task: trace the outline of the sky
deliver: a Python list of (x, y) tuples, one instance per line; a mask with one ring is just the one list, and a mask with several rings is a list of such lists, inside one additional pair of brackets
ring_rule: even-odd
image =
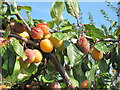
[[(94, 0), (90, 0), (91, 1), (87, 2), (88, 0), (84, 0), (84, 2), (82, 2), (82, 0), (81, 1), (80, 3), (80, 0), (78, 0), (79, 2), (78, 1), (82, 14), (83, 20), (81, 20), (85, 23), (83, 24), (88, 24), (90, 22), (89, 19), (89, 12), (90, 12), (93, 18), (93, 22), (94, 22), (96, 27), (100, 28), (102, 27), (100, 27), (102, 23), (103, 24), (108, 28), (111, 24), (110, 22), (105, 19), (100, 10), (103, 9), (113, 21), (118, 21), (118, 19), (117, 15), (114, 10), (107, 6), (107, 4), (104, 0), (100, 2), (94, 2)], [(21, 2), (17, 2), (18, 6), (20, 5), (23, 6), (30, 6), (32, 7), (32, 11), (30, 15), (31, 15), (33, 19), (41, 19), (47, 22), (47, 21), (51, 21), (52, 19), (50, 15), (50, 10), (53, 2), (51, 1), (57, 1), (55, 0), (50, 1), (52, 0), (47, 1), (49, 0), (45, 0), (43, 3), (43, 0), (37, 0), (39, 1), (35, 0), (33, 3), (33, 0), (29, 0), (22, 2), (23, 1), (21, 0)], [(71, 16), (67, 13), (66, 8), (65, 10), (62, 15), (63, 15), (64, 20), (67, 19), (72, 23), (76, 23), (76, 19)], [(23, 9), (21, 12), (22, 17), (26, 19), (27, 19), (27, 17)], [(113, 1), (117, 1), (116, 2), (112, 2), (112, 5), (116, 7), (118, 7), (117, 2), (118, 1), (116, 0)]]

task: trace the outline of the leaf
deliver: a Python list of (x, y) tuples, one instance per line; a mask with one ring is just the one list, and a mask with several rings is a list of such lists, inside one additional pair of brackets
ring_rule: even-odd
[(16, 7), (11, 4), (10, 7), (10, 13), (13, 14), (17, 14), (18, 12), (16, 8)]
[(117, 24), (117, 21), (113, 21), (111, 26), (109, 28), (109, 33), (111, 31), (113, 27)]
[(54, 25), (54, 21), (52, 20), (49, 22), (47, 22), (47, 26), (48, 25), (50, 29), (53, 29)]
[(16, 53), (23, 58), (23, 62), (24, 61), (28, 58), (27, 57), (23, 49), (23, 48), (17, 39), (14, 38), (10, 39), (11, 44), (10, 42), (10, 44), (13, 48)]
[(29, 73), (33, 73), (37, 68), (37, 66), (33, 63), (31, 63), (29, 67), (26, 69), (25, 70)]
[(11, 31), (6, 31), (3, 36), (4, 36), (5, 41), (7, 39), (10, 32)]
[(85, 77), (83, 70), (82, 72), (82, 67), (81, 66), (82, 62), (80, 62), (74, 66), (73, 69), (73, 73), (74, 77), (79, 83), (79, 85), (81, 85), (83, 81), (87, 80), (86, 79), (86, 75)]
[(64, 3), (60, 1), (57, 1), (53, 3), (50, 11), (50, 14), (52, 18), (55, 22), (56, 25), (58, 25), (63, 21), (63, 17), (62, 14), (65, 8)]
[(90, 88), (91, 84), (92, 83), (90, 82), (95, 80), (95, 72), (96, 70), (93, 66), (91, 70), (86, 72), (85, 75), (87, 77), (88, 83), (88, 88)]
[(105, 54), (106, 54), (108, 50), (106, 45), (103, 43), (102, 42), (95, 44), (95, 46), (94, 47), (98, 50)]
[(67, 54), (70, 59), (70, 60), (72, 64), (72, 66), (79, 60), (81, 60), (81, 53), (77, 48), (76, 46), (71, 43), (67, 48)]
[(99, 67), (99, 68), (102, 73), (106, 73), (108, 71), (108, 67), (107, 62), (103, 59), (102, 59), (98, 62), (99, 64), (98, 63)]
[(73, 78), (70, 77), (70, 81), (74, 87), (79, 87), (79, 82)]
[(115, 68), (119, 73), (120, 71), (120, 48), (118, 47), (114, 47), (112, 51), (111, 58), (110, 56), (110, 61), (112, 64), (113, 68)]
[(51, 76), (49, 75), (44, 75), (46, 76), (42, 77), (43, 82), (47, 83), (51, 83), (55, 80), (52, 79), (51, 81)]
[(64, 47), (67, 48), (70, 44), (71, 43), (67, 40), (64, 40)]
[(31, 16), (28, 14), (27, 15), (28, 19), (29, 19), (30, 26), (31, 28), (34, 24), (34, 23)]
[(8, 52), (10, 53), (8, 59), (8, 66), (7, 64), (8, 68), (8, 75), (10, 75), (10, 77), (13, 73), (16, 60), (16, 55), (9, 50)]
[(97, 28), (93, 25), (87, 24), (83, 25), (85, 26), (85, 30), (87, 30), (89, 35), (94, 39), (98, 38), (105, 39), (105, 34), (102, 30)]
[(27, 10), (31, 12), (32, 10), (33, 9), (29, 6), (23, 6), (22, 9)]
[(4, 45), (0, 50), (1, 57), (5, 60), (8, 59), (8, 54), (7, 53), (8, 49), (6, 45)]
[(59, 29), (60, 30), (67, 30), (72, 28), (72, 26), (66, 26)]
[(61, 26), (62, 27), (68, 26), (72, 26), (72, 25), (67, 19), (65, 20), (64, 21)]
[(80, 10), (79, 5), (77, 0), (65, 0), (65, 4), (67, 9), (67, 11), (71, 16), (75, 17), (75, 18), (79, 16)]
[(57, 33), (54, 33), (51, 35), (59, 40), (62, 40), (64, 38), (64, 34), (60, 32), (55, 32)]

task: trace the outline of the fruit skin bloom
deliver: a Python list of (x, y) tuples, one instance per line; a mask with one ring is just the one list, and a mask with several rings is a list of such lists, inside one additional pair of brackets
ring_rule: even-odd
[(43, 39), (42, 41), (41, 39), (40, 45), (40, 49), (44, 52), (46, 53), (50, 53), (53, 49), (53, 44), (51, 40), (47, 39)]
[(77, 41), (77, 45), (82, 53), (88, 53), (90, 49), (90, 45), (86, 38), (83, 36), (81, 37), (79, 37)]
[(102, 59), (103, 57), (103, 53), (99, 51), (95, 48), (94, 48), (91, 54), (92, 58), (96, 61), (98, 61)]

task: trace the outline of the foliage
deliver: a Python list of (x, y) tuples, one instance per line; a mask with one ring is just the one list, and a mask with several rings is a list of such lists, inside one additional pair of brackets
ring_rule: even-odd
[[(6, 32), (4, 35), (0, 33), (1, 38), (3, 35), (7, 43), (6, 45), (2, 47), (0, 51), (2, 59), (2, 73), (3, 81), (11, 82), (12, 86), (13, 86), (22, 82), (26, 83), (26, 80), (30, 84), (33, 82), (38, 82), (39, 86), (48, 87), (50, 83), (56, 80), (61, 83), (60, 84), (62, 88), (68, 87), (67, 86), (67, 85), (63, 80), (60, 72), (56, 68), (56, 64), (55, 67), (51, 66), (48, 62), (50, 54), (42, 52), (43, 56), (43, 58), (41, 62), (37, 64), (33, 63), (26, 69), (24, 69), (20, 68), (19, 60), (19, 57), (22, 57), (24, 62), (26, 60), (27, 56), (26, 56), (24, 51), (26, 47), (28, 48), (42, 50), (38, 47), (36, 47), (36, 44), (34, 45), (28, 42), (31, 42), (36, 43), (41, 41), (39, 40), (35, 40), (31, 38), (30, 37), (30, 41), (26, 41), (21, 43), (19, 41), (20, 38), (14, 37), (11, 36), (11, 40), (7, 38), (10, 37), (10, 34), (15, 34), (13, 30), (12, 29), (9, 33), (6, 29), (7, 25), (8, 25), (12, 22), (19, 22), (23, 24), (26, 24), (16, 16), (15, 15), (21, 12), (22, 8), (25, 11), (29, 21), (25, 20), (30, 27), (34, 27), (39, 23), (46, 23), (49, 27), (53, 37), (57, 38), (59, 40), (64, 40), (64, 45), (65, 50), (61, 51), (56, 48), (55, 47), (52, 53), (59, 53), (60, 55), (61, 61), (60, 63), (67, 73), (69, 77), (70, 81), (74, 87), (80, 89), (83, 81), (88, 80), (88, 88), (100, 88), (104, 89), (109, 88), (116, 88), (120, 87), (120, 81), (117, 81), (117, 77), (119, 77), (120, 69), (120, 48), (118, 47), (117, 46), (118, 42), (110, 41), (105, 41), (105, 39), (109, 37), (111, 39), (119, 39), (115, 36), (120, 36), (119, 30), (119, 26), (117, 25), (117, 21), (113, 21), (109, 19), (108, 15), (106, 14), (104, 10), (101, 10), (102, 13), (107, 20), (111, 22), (111, 25), (108, 30), (103, 23), (101, 26), (103, 29), (98, 28), (94, 25), (92, 17), (90, 13), (89, 18), (91, 22), (88, 24), (84, 24), (83, 26), (77, 25), (72, 24), (69, 20), (63, 20), (63, 18), (62, 14), (65, 9), (67, 9), (68, 14), (69, 14), (76, 19), (78, 19), (79, 15), (82, 14), (77, 0), (71, 0), (71, 3), (69, 0), (65, 0), (65, 2), (58, 0), (52, 4), (50, 12), (52, 19), (51, 21), (46, 22), (43, 20), (32, 19), (31, 15), (30, 17), (30, 12), (32, 12), (32, 7), (28, 6), (17, 6), (17, 2), (13, 1), (14, 2), (10, 6), (5, 4), (1, 3), (0, 13), (3, 13), (0, 17), (2, 20), (0, 24), (2, 24), (2, 29)], [(82, 35), (86, 35), (92, 38), (88, 39), (91, 47), (91, 51), (86, 54), (82, 53), (78, 48), (76, 44), (77, 39)], [(93, 47), (94, 47), (105, 55), (104, 56), (100, 61), (94, 61), (91, 56), (91, 52)], [(115, 69), (117, 73), (111, 74), (111, 73), (111, 68)], [(32, 76), (34, 76), (33, 80), (31, 81), (30, 82)], [(98, 39), (102, 41), (98, 42), (97, 41)], [(112, 5), (110, 6), (114, 9), (115, 9)], [(115, 30), (112, 29), (115, 28)]]

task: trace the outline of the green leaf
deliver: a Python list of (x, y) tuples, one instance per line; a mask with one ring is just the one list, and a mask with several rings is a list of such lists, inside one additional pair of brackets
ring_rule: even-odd
[(100, 42), (96, 44), (95, 45), (94, 47), (98, 50), (105, 54), (106, 54), (108, 50), (106, 45), (104, 43)]
[(79, 87), (82, 83), (82, 82), (86, 80), (86, 75), (85, 77), (83, 70), (82, 72), (82, 67), (81, 66), (82, 62), (79, 62), (78, 64), (73, 67), (73, 74), (75, 79), (79, 82)]
[(110, 61), (112, 64), (113, 68), (115, 68), (119, 73), (120, 71), (120, 48), (118, 47), (114, 47), (112, 51), (111, 58), (110, 56)]
[(51, 79), (49, 75), (45, 75), (45, 77), (42, 77), (43, 82), (47, 83), (51, 83), (55, 80), (49, 80)]
[(28, 14), (27, 15), (28, 19), (29, 19), (30, 26), (31, 28), (34, 24), (34, 23), (31, 16)]
[(79, 87), (79, 82), (73, 78), (70, 77), (70, 81), (74, 87)]
[(71, 61), (72, 65), (72, 66), (79, 60), (81, 60), (81, 53), (74, 44), (71, 43), (67, 48), (67, 54)]
[(75, 18), (79, 16), (80, 10), (79, 5), (77, 0), (65, 0), (65, 4), (67, 9), (67, 11), (71, 16), (75, 17)]
[(105, 34), (102, 30), (97, 28), (93, 25), (87, 24), (83, 25), (85, 26), (85, 30), (89, 31), (88, 32), (87, 34), (89, 34), (89, 37), (90, 35), (93, 39), (98, 38), (105, 39)]
[(6, 45), (4, 46), (0, 49), (0, 52), (1, 56), (4, 60), (8, 59), (8, 54), (7, 53), (8, 49)]
[(85, 75), (87, 77), (88, 83), (88, 88), (90, 88), (91, 84), (92, 83), (90, 82), (95, 80), (95, 72), (96, 70), (93, 66), (91, 70), (86, 72)]
[(11, 76), (13, 73), (16, 60), (16, 55), (9, 50), (8, 52), (10, 52), (8, 60), (8, 66), (7, 64), (8, 68), (8, 74)]
[(55, 22), (56, 25), (58, 25), (63, 21), (63, 17), (62, 14), (65, 8), (64, 3), (60, 1), (57, 1), (53, 3), (50, 11), (50, 14), (52, 18)]
[(117, 24), (117, 21), (113, 21), (111, 26), (109, 28), (109, 33), (111, 31), (113, 27)]
[(11, 31), (6, 31), (3, 36), (4, 36), (5, 41), (7, 39), (10, 32)]
[(10, 7), (10, 13), (13, 14), (17, 14), (18, 12), (16, 8), (16, 7), (11, 4)]
[(99, 64), (98, 63), (99, 67), (99, 68), (102, 73), (106, 73), (108, 71), (108, 67), (107, 62), (103, 59), (102, 59), (98, 62)]
[(59, 40), (62, 40), (64, 38), (64, 34), (60, 32), (55, 32), (57, 33), (54, 33), (51, 35)]
[(65, 20), (64, 21), (61, 26), (62, 27), (68, 26), (72, 26), (72, 25), (67, 19)]
[(27, 10), (31, 12), (32, 10), (33, 9), (29, 6), (23, 6), (22, 9)]
[(66, 26), (59, 29), (60, 30), (67, 30), (72, 28), (72, 26)]
[(53, 29), (54, 25), (54, 21), (52, 20), (49, 22), (47, 22), (47, 26), (48, 25), (50, 29)]
[(23, 49), (23, 48), (17, 39), (14, 38), (10, 39), (11, 44), (10, 42), (10, 44), (13, 48), (16, 53), (23, 58), (23, 62), (24, 61), (28, 58), (27, 57)]
[(33, 73), (37, 68), (37, 66), (33, 63), (31, 63), (29, 67), (26, 69), (25, 70), (29, 73)]

